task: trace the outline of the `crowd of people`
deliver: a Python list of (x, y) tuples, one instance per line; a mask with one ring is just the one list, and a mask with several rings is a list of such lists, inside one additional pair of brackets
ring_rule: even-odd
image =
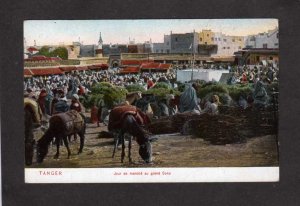
[[(135, 74), (120, 74), (115, 70), (112, 69), (97, 71), (90, 70), (86, 71), (76, 71), (61, 75), (53, 75), (24, 78), (24, 86), (25, 96), (35, 98), (40, 105), (44, 114), (51, 115), (60, 112), (64, 112), (70, 109), (70, 108), (80, 112), (84, 109), (79, 100), (80, 95), (88, 94), (93, 86), (100, 82), (108, 82), (114, 85), (125, 87), (129, 85), (136, 84), (143, 86), (146, 90), (151, 88), (158, 82), (164, 82), (168, 84), (172, 87), (176, 87), (176, 70), (184, 68), (184, 65), (176, 65), (174, 69), (167, 73), (157, 72), (146, 72)], [(253, 99), (258, 102), (264, 104), (267, 100), (267, 93), (262, 85), (278, 81), (279, 68), (272, 66), (265, 66), (259, 65), (253, 66), (207, 65), (197, 66), (201, 69), (228, 69), (233, 75), (228, 80), (227, 84), (236, 84), (255, 83)], [(172, 108), (174, 112), (179, 111), (179, 112), (192, 111), (200, 113), (209, 111), (213, 113), (218, 113), (217, 107), (220, 103), (219, 97), (215, 95), (208, 101), (204, 103), (204, 108), (200, 108), (200, 99), (197, 97), (196, 86), (189, 85), (182, 94), (180, 100), (181, 104), (179, 108)], [(244, 108), (248, 103), (248, 99), (241, 97), (238, 104)], [(175, 97), (171, 95), (168, 102)]]

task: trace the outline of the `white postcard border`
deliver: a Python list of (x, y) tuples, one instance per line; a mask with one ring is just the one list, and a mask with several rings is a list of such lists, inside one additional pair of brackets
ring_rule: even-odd
[(279, 167), (211, 167), (209, 168), (25, 168), (25, 183), (161, 183), (184, 182), (279, 182)]

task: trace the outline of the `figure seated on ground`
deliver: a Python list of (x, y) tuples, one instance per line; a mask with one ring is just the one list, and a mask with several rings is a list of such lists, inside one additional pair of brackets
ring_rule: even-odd
[(200, 114), (206, 113), (215, 114), (213, 115), (219, 114), (218, 107), (218, 106), (222, 104), (220, 103), (218, 95), (214, 95), (211, 97), (211, 101), (207, 100), (204, 101), (206, 101), (204, 105), (204, 109), (202, 110)]

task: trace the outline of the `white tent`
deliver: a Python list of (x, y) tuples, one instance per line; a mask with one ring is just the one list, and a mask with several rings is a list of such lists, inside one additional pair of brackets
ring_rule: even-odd
[(207, 82), (210, 81), (219, 81), (223, 73), (229, 73), (229, 70), (221, 70), (203, 69), (195, 69), (192, 71), (192, 69), (188, 69), (184, 70), (178, 70), (177, 73), (177, 81), (184, 82), (182, 83), (190, 81), (191, 79), (192, 72), (193, 72), (193, 80), (203, 80)]

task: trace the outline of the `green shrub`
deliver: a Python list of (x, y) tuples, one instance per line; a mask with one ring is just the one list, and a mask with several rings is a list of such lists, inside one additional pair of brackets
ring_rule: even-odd
[(197, 93), (197, 96), (201, 98), (204, 98), (207, 94), (212, 93), (224, 93), (228, 94), (229, 92), (226, 85), (218, 84), (211, 84), (207, 85), (199, 86)]
[(142, 85), (136, 84), (132, 84), (134, 85), (130, 85), (126, 86), (127, 91), (130, 92), (135, 92), (139, 91), (142, 92), (146, 91), (144, 87)]
[(142, 93), (147, 94), (152, 94), (156, 96), (161, 98), (165, 98), (168, 94), (179, 95), (180, 95), (180, 91), (178, 91), (173, 89), (159, 88), (154, 88), (154, 87)]
[(125, 101), (126, 97), (126, 95), (128, 92), (124, 87), (120, 87), (109, 84), (111, 83), (104, 82), (100, 82), (91, 88), (91, 92), (89, 102), (90, 100), (90, 105), (94, 103), (98, 104), (101, 99), (103, 99), (106, 106), (107, 106), (110, 108), (111, 108), (117, 104), (121, 103), (121, 102)]
[(247, 84), (245, 85), (228, 85), (227, 88), (229, 92), (229, 94), (232, 98), (234, 101), (238, 101), (240, 96), (243, 95), (245, 98), (250, 92), (251, 94), (252, 90), (251, 85)]
[(171, 89), (171, 86), (168, 84), (164, 82), (159, 82), (155, 84), (153, 88), (157, 89), (161, 88), (166, 89)]

